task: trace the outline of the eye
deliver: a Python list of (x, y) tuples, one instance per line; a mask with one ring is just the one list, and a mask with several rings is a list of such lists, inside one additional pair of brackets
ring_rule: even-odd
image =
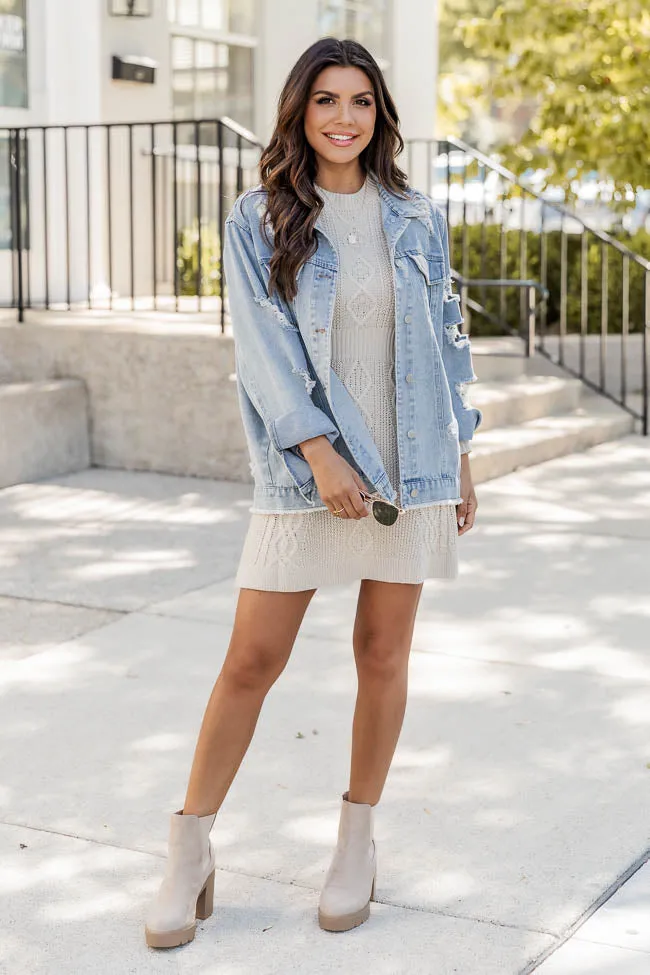
[[(372, 103), (366, 98), (361, 98), (357, 100), (357, 104), (359, 104), (365, 107), (371, 107)], [(329, 96), (321, 96), (316, 100), (318, 105), (333, 101)]]

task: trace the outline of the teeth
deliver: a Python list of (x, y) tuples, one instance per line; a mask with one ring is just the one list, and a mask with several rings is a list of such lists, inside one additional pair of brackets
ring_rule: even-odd
[(355, 136), (340, 136), (328, 134), (328, 138), (329, 138), (335, 141), (351, 141)]

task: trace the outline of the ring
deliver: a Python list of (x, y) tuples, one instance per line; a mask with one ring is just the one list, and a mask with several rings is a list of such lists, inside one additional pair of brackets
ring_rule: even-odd
[(337, 514), (345, 510), (346, 509), (342, 508), (340, 509), (336, 509), (332, 510), (331, 514)]

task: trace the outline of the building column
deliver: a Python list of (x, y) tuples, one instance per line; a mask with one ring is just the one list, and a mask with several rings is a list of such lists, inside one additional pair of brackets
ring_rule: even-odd
[(255, 118), (256, 134), (265, 145), (268, 141), (273, 131), (278, 99), (289, 70), (303, 51), (318, 38), (317, 0), (301, 0), (300, 4), (292, 0), (259, 0), (260, 13), (258, 35), (261, 40), (256, 52), (255, 75)]
[[(391, 25), (392, 49), (390, 53), (391, 67), (391, 90), (400, 118), (400, 130), (404, 139), (429, 139), (434, 137), (436, 128), (437, 83), (438, 65), (438, 5), (436, 0), (425, 3), (420, 0), (394, 0), (391, 4)], [(408, 173), (410, 184), (426, 192), (430, 192), (432, 177), (428, 170), (430, 156), (424, 143), (405, 150), (397, 161)]]

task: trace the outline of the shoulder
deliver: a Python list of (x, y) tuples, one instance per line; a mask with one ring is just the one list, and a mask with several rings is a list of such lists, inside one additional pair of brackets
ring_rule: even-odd
[(266, 210), (267, 200), (267, 191), (261, 183), (245, 190), (237, 196), (226, 218), (226, 222), (233, 222), (250, 233), (258, 226), (263, 215)]
[(413, 189), (413, 202), (421, 208), (422, 215), (429, 218), (433, 229), (440, 233), (442, 229), (446, 224), (446, 213), (438, 203), (429, 195), (418, 189)]

